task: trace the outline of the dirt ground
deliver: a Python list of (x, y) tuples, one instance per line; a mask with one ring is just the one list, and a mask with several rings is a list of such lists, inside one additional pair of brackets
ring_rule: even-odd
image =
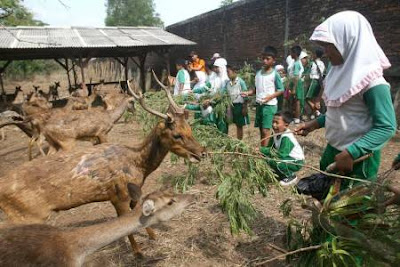
[[(117, 241), (98, 251), (87, 259), (85, 266), (238, 266), (243, 265), (256, 258), (272, 257), (280, 254), (278, 250), (271, 248), (270, 244), (283, 248), (285, 247), (286, 220), (279, 211), (279, 207), (285, 199), (294, 197), (290, 190), (271, 186), (268, 197), (255, 196), (253, 201), (259, 212), (259, 216), (252, 225), (253, 235), (231, 235), (227, 218), (221, 210), (215, 197), (216, 186), (209, 184), (208, 179), (200, 176), (189, 192), (198, 196), (197, 203), (175, 219), (156, 228), (157, 240), (149, 240), (144, 230), (136, 234), (137, 240), (141, 246), (145, 255), (145, 259), (137, 259), (133, 256), (127, 239)], [(93, 203), (69, 210), (55, 213), (51, 216), (47, 223), (53, 225), (65, 227), (72, 227), (89, 225), (108, 220), (116, 216), (115, 212), (110, 203)], [(6, 127), (6, 141), (0, 142), (0, 177), (16, 168), (27, 160), (27, 151), (28, 137), (16, 128)], [(144, 188), (145, 193), (164, 187), (172, 186), (167, 182), (162, 182), (161, 177), (172, 174), (181, 174), (187, 170), (182, 160), (172, 164), (168, 155), (159, 168), (147, 178)], [(304, 138), (300, 136), (299, 141), (304, 148), (306, 154), (307, 164), (318, 167), (318, 161), (325, 145), (324, 136), (324, 130), (319, 130)], [(109, 134), (109, 142), (128, 145), (134, 140), (142, 139), (142, 132), (139, 125), (135, 121), (128, 123), (118, 123)], [(382, 154), (381, 171), (389, 169), (393, 159), (400, 151), (400, 134), (398, 133), (385, 147)], [(258, 139), (258, 131), (251, 125), (245, 129), (245, 141), (252, 144), (256, 144)], [(285, 266), (290, 265), (284, 261), (275, 261), (268, 266)], [(303, 177), (313, 172), (307, 170), (301, 170), (297, 176)], [(308, 216), (299, 207), (295, 207), (295, 212), (302, 216)], [(400, 172), (392, 174), (391, 179), (400, 180)], [(235, 128), (230, 128), (230, 134), (236, 133)], [(206, 160), (199, 165), (210, 163)], [(36, 150), (36, 157), (41, 157)]]

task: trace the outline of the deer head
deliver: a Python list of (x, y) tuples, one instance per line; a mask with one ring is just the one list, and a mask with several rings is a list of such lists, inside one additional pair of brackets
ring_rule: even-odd
[(16, 86), (15, 90), (15, 94), (19, 93), (17, 92), (22, 92), (21, 86)]
[(163, 120), (158, 123), (155, 130), (160, 139), (160, 143), (170, 151), (193, 162), (197, 162), (201, 160), (201, 157), (205, 155), (205, 148), (200, 145), (193, 137), (191, 128), (185, 119), (184, 114), (184, 108), (177, 105), (174, 101), (168, 88), (160, 82), (153, 72), (154, 75), (157, 81), (165, 91), (170, 104), (168, 112), (165, 114), (152, 109), (146, 106), (144, 102), (144, 96), (139, 89), (137, 94), (130, 86), (129, 80), (127, 83), (129, 91), (133, 96), (146, 111), (163, 119)]
[[(175, 194), (167, 190), (162, 191), (156, 191), (149, 194), (142, 198), (141, 205), (140, 204), (142, 215), (142, 221), (147, 220), (153, 220), (155, 219), (159, 222), (168, 221), (173, 217), (179, 214), (188, 206), (195, 202), (195, 196), (190, 194)], [(128, 192), (131, 198), (135, 202), (139, 202), (142, 194), (141, 187), (135, 184), (128, 183)], [(151, 218), (151, 216), (155, 217), (157, 218)]]
[(38, 93), (38, 88), (39, 90), (40, 86), (37, 86), (33, 85), (34, 91), (36, 93)]
[(55, 88), (58, 89), (56, 88), (60, 87), (60, 82), (58, 81), (56, 82), (55, 83)]

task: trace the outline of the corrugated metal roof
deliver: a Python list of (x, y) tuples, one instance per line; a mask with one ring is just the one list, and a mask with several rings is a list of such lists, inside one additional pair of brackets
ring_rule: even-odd
[(20, 26), (16, 27), (0, 27), (0, 49), (25, 49), (48, 48), (102, 48), (125, 47), (163, 46), (195, 45), (195, 43), (159, 28), (153, 27), (103, 27), (103, 28), (79, 27), (60, 28), (54, 27), (33, 27)]

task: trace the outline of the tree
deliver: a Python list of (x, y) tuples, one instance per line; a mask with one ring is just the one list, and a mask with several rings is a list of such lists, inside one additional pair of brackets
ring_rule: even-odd
[(153, 0), (107, 0), (107, 16), (105, 20), (106, 26), (163, 26), (163, 23), (159, 16), (159, 14), (155, 12), (155, 5)]
[(222, 0), (220, 4), (220, 7), (226, 6), (231, 4), (235, 1), (233, 0)]
[(41, 21), (34, 19), (32, 14), (27, 8), (22, 5), (21, 0), (0, 0), (0, 26), (16, 26), (20, 25), (29, 26), (42, 26), (46, 24)]
[[(34, 19), (33, 15), (30, 10), (25, 7), (22, 0), (0, 0), (0, 27), (5, 26), (43, 26), (47, 24), (39, 20)], [(42, 60), (20, 60), (16, 61), (13, 61), (8, 67), (5, 73), (8, 78), (24, 78), (31, 75), (39, 73), (49, 73), (55, 70), (57, 70), (60, 68), (54, 62)], [(4, 63), (0, 61), (0, 66), (4, 65)]]

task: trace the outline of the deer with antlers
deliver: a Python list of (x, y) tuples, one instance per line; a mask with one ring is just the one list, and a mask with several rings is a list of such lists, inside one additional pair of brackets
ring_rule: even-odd
[[(137, 231), (141, 228), (148, 227), (158, 223), (167, 221), (183, 212), (185, 208), (193, 203), (194, 199), (193, 195), (183, 194), (173, 194), (165, 192), (156, 192), (148, 195), (142, 200), (142, 204), (137, 206), (134, 210), (127, 215), (106, 222), (84, 227), (68, 229), (64, 230), (56, 227), (41, 224), (27, 225), (13, 225), (0, 229), (0, 266), (82, 266), (86, 256), (103, 247), (117, 240), (133, 233)], [(128, 184), (127, 186), (130, 197), (135, 201), (139, 201), (141, 193), (140, 187), (134, 184)]]
[[(168, 89), (164, 87), (170, 103), (169, 113), (165, 114), (152, 109), (145, 105), (143, 95), (131, 92), (143, 108), (148, 112), (162, 119), (143, 142), (130, 146), (103, 144), (89, 148), (78, 148), (72, 151), (59, 153), (46, 157), (44, 164), (42, 159), (37, 159), (27, 162), (0, 178), (0, 207), (11, 222), (42, 222), (46, 220), (52, 211), (65, 210), (92, 202), (109, 201), (113, 204), (119, 217), (129, 213), (131, 200), (126, 189), (128, 183), (133, 183), (141, 187), (144, 183), (147, 176), (157, 169), (169, 151), (197, 163), (205, 153), (205, 149), (194, 139), (190, 126), (184, 119), (184, 109), (174, 102)], [(140, 255), (140, 250), (131, 234), (129, 238), (135, 253)], [(154, 237), (154, 232), (147, 228), (150, 237)]]

